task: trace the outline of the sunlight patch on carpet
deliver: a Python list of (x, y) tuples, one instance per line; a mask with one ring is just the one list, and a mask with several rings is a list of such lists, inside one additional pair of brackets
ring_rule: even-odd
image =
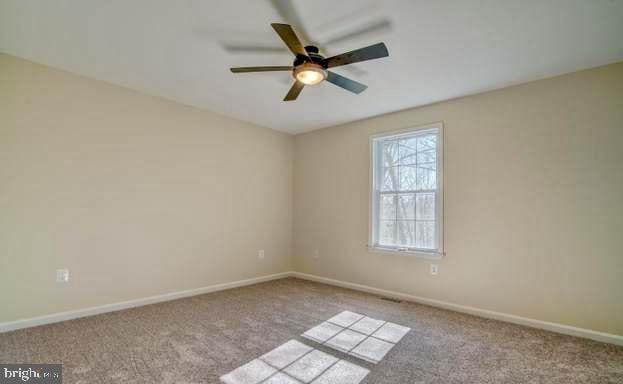
[(360, 314), (348, 311), (344, 311), (302, 334), (302, 337), (330, 347), (339, 351), (375, 364), (381, 361), (390, 350), (409, 332), (410, 328), (382, 320), (376, 319)]
[(256, 359), (220, 377), (221, 382), (227, 384), (295, 384), (307, 383), (318, 384), (359, 384), (368, 374), (370, 370), (337, 358), (321, 351), (308, 346), (295, 340), (290, 340)]

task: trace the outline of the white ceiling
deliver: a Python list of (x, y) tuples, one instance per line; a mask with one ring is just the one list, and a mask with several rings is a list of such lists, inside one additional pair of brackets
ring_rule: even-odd
[(305, 88), (296, 102), (282, 102), (290, 84), (290, 73), (231, 74), (229, 66), (291, 65), (290, 54), (231, 53), (223, 48), (223, 43), (277, 45), (282, 43), (270, 27), (271, 22), (284, 21), (269, 0), (58, 0), (54, 1), (0, 0), (0, 51), (54, 67), (210, 110), (285, 132), (298, 133), (389, 112), (623, 60), (623, 0), (421, 0), (387, 1), (363, 0), (337, 1), (333, 0), (293, 1), (305, 27), (315, 40), (324, 41), (366, 24), (385, 19), (391, 22), (391, 29), (330, 46), (333, 54), (384, 41), (390, 50), (390, 57), (358, 64), (355, 73), (342, 67), (334, 71), (370, 86), (362, 95), (351, 94), (328, 83)]

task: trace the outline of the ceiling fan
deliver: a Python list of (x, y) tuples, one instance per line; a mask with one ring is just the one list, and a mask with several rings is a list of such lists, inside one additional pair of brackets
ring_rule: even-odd
[(363, 92), (368, 86), (327, 70), (331, 68), (389, 56), (387, 48), (383, 42), (327, 58), (319, 54), (318, 48), (312, 45), (304, 46), (299, 39), (291, 26), (287, 24), (274, 23), (270, 24), (289, 49), (296, 56), (292, 66), (235, 67), (230, 69), (234, 73), (280, 71), (292, 71), (295, 81), (283, 101), (292, 101), (296, 99), (305, 85), (313, 85), (318, 84), (325, 80), (335, 85), (357, 94)]
[[(340, 17), (340, 32), (331, 33), (331, 28), (327, 24), (328, 30), (323, 39), (319, 40), (310, 33), (295, 4), (295, 0), (267, 0), (279, 15), (283, 23), (296, 26), (296, 33), (301, 40), (315, 46), (323, 56), (331, 56), (335, 54), (333, 46), (344, 44), (351, 40), (358, 40), (368, 36), (374, 36), (391, 31), (392, 27), (391, 21), (384, 17), (374, 13), (370, 7), (364, 7), (346, 16)], [(235, 42), (226, 40), (219, 45), (231, 54), (275, 54), (290, 53), (286, 46), (268, 46), (261, 44)], [(342, 69), (356, 76), (363, 76), (367, 74), (366, 70), (356, 65), (350, 65)], [(347, 22), (352, 27), (345, 30), (341, 27)]]

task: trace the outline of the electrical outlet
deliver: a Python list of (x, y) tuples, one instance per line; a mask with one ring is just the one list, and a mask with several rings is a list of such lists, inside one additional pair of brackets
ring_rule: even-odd
[(315, 249), (313, 253), (313, 258), (318, 259), (319, 257), (319, 250), (317, 249)]
[(439, 271), (439, 267), (438, 264), (430, 264), (430, 274), (433, 275), (438, 275)]
[(56, 282), (59, 283), (68, 283), (69, 279), (69, 270), (67, 269), (57, 269), (56, 272)]
[(264, 249), (260, 249), (258, 252), (258, 258), (262, 260), (263, 259), (265, 258), (265, 253)]

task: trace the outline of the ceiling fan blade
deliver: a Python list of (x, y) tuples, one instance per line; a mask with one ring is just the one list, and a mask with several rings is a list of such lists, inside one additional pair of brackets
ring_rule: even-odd
[(271, 25), (284, 42), (295, 56), (300, 55), (308, 57), (308, 55), (301, 42), (290, 25), (286, 24), (272, 23)]
[(235, 73), (258, 72), (282, 71), (290, 71), (294, 68), (291, 66), (260, 66), (256, 67), (238, 67), (230, 68), (231, 72)]
[(303, 89), (304, 85), (302, 82), (296, 81), (295, 82), (292, 86), (287, 94), (283, 100), (284, 101), (292, 101), (296, 100), (302, 89)]
[(235, 44), (222, 44), (222, 48), (231, 53), (250, 53), (273, 54), (278, 54), (289, 53), (289, 50), (281, 46), (265, 46), (257, 45)]
[(391, 24), (389, 20), (384, 19), (377, 22), (366, 25), (359, 29), (336, 36), (326, 41), (324, 41), (324, 45), (329, 45), (342, 42), (348, 40), (358, 37), (368, 35), (380, 33), (391, 29)]
[(345, 89), (356, 94), (363, 92), (368, 87), (363, 84), (342, 76), (334, 72), (328, 71), (328, 74), (326, 80), (335, 85)]
[[(343, 70), (348, 72), (352, 75), (359, 77), (367, 75), (368, 72), (359, 66), (355, 65), (350, 65), (343, 67)], [(332, 51), (330, 51), (324, 50), (325, 56), (329, 56), (330, 57), (334, 55)]]
[(326, 68), (330, 68), (344, 65), (358, 62), (380, 58), (389, 56), (388, 50), (384, 43), (379, 43), (373, 45), (327, 58), (322, 61)]
[(296, 25), (298, 33), (302, 40), (310, 44), (312, 41), (309, 35), (304, 28), (304, 24), (297, 11), (293, 4), (292, 0), (269, 0), (275, 9), (281, 17), (283, 21), (291, 25)]

